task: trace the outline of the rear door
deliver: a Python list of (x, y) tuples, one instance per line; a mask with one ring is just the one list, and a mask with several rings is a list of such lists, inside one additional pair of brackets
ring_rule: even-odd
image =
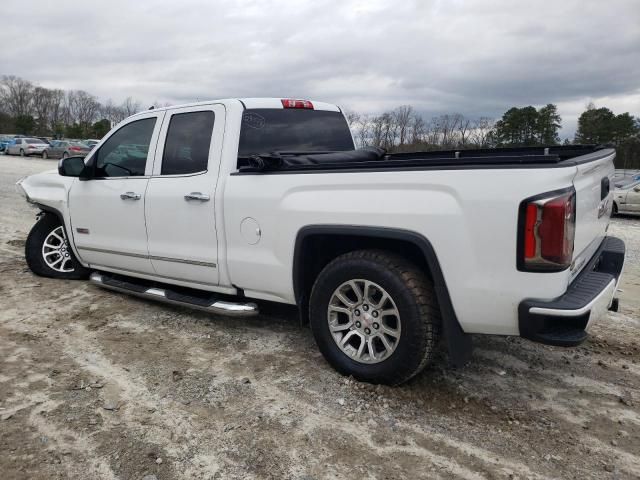
[(217, 285), (219, 280), (218, 271), (218, 246), (216, 229), (214, 196), (219, 172), (225, 121), (225, 108), (218, 103), (205, 106), (180, 108), (167, 111), (162, 130), (152, 176), (147, 189), (146, 204), (146, 217), (149, 255), (153, 266), (158, 275), (172, 279), (207, 285)]
[(99, 149), (93, 152), (87, 164), (93, 166), (96, 177), (85, 181), (75, 180), (69, 192), (69, 207), (74, 242), (82, 259), (97, 268), (114, 269), (146, 274), (154, 273), (148, 254), (144, 213), (145, 193), (152, 169), (155, 150), (164, 112), (147, 112), (132, 119), (111, 133)]

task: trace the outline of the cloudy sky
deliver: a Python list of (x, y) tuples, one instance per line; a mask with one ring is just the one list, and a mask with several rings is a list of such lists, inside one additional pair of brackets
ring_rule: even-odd
[(573, 135), (577, 118), (588, 102), (640, 116), (640, 0), (566, 0), (544, 1), (489, 0), (393, 1), (366, 0), (256, 1), (128, 1), (3, 0), (0, 73), (21, 76), (45, 87), (86, 90), (104, 100), (111, 97), (116, 103), (131, 95), (148, 105), (155, 101), (172, 104), (224, 97), (261, 96), (309, 98), (331, 102), (364, 113), (375, 113), (408, 103), (428, 117), (447, 112), (499, 117), (508, 107), (557, 103), (565, 126), (561, 136)]

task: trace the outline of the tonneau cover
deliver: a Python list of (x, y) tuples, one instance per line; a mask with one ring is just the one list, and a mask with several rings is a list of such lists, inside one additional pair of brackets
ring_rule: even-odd
[(489, 167), (493, 166), (548, 165), (556, 164), (573, 158), (592, 153), (605, 147), (593, 145), (574, 145), (570, 146), (536, 147), (435, 151), (388, 154), (382, 148), (373, 148), (336, 152), (274, 152), (239, 158), (240, 172), (288, 171), (383, 168), (395, 169), (405, 167), (417, 168), (422, 167), (468, 166)]

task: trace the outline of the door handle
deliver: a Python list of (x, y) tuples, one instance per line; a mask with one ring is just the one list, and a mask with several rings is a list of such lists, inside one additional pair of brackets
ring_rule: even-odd
[(121, 200), (122, 199), (125, 200), (129, 199), (134, 200), (140, 200), (141, 198), (141, 194), (138, 194), (134, 192), (126, 192), (120, 195)]
[(200, 192), (192, 192), (184, 196), (185, 200), (189, 201), (192, 200), (196, 200), (204, 202), (209, 201), (210, 199), (209, 195), (203, 194)]

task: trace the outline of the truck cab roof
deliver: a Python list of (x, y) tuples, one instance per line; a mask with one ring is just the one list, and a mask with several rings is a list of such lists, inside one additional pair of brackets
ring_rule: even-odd
[[(245, 109), (285, 109), (283, 101), (299, 101), (306, 102), (311, 105), (313, 110), (331, 111), (338, 112), (342, 112), (339, 106), (324, 102), (314, 100), (286, 98), (266, 97), (258, 97), (254, 98), (238, 98), (216, 99), (198, 102), (168, 106), (153, 109), (159, 111), (179, 108), (200, 106), (215, 103), (222, 104), (226, 106), (234, 105), (235, 106), (240, 105)], [(136, 113), (138, 115), (146, 111)]]

